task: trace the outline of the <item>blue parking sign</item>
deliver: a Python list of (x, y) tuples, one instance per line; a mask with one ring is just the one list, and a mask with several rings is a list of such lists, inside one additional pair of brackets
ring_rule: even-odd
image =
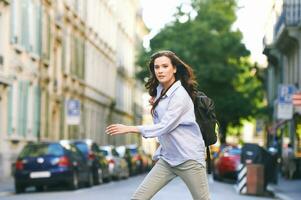
[(79, 125), (80, 121), (80, 116), (81, 104), (79, 100), (74, 99), (70, 99), (66, 101), (66, 123), (70, 125)]
[(292, 95), (294, 94), (295, 90), (295, 86), (291, 85), (279, 85), (278, 92), (278, 102), (282, 104), (283, 103), (287, 104), (291, 104), (292, 102)]

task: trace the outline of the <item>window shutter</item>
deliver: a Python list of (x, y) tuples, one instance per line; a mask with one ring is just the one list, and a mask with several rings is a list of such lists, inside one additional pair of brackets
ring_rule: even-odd
[(13, 88), (14, 87), (10, 86), (7, 91), (8, 93), (8, 119), (7, 121), (8, 125), (7, 123), (8, 131), (8, 135), (11, 135), (13, 133), (13, 129), (12, 125), (13, 117), (12, 118), (13, 114)]
[(22, 129), (23, 128), (22, 132), (23, 136), (25, 136), (27, 132), (28, 110), (28, 101), (29, 85), (29, 81), (25, 81), (23, 86), (24, 90), (23, 95), (24, 96), (23, 101), (23, 125)]
[(33, 135), (37, 137), (38, 137), (38, 133), (40, 128), (40, 107), (41, 105), (40, 90), (39, 86), (35, 86), (34, 89), (34, 109), (33, 113), (34, 111), (33, 130)]

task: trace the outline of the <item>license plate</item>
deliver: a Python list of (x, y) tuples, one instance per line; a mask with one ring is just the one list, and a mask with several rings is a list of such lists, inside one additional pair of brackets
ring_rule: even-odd
[(38, 172), (31, 172), (30, 174), (30, 178), (34, 179), (35, 178), (49, 178), (51, 175), (52, 174), (48, 171), (42, 171)]

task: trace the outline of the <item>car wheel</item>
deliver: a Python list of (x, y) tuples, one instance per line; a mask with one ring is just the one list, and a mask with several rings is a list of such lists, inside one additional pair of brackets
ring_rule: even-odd
[(103, 177), (103, 182), (106, 183), (110, 182), (112, 179), (112, 178), (108, 173), (106, 177)]
[(99, 184), (103, 183), (103, 176), (102, 169), (98, 168), (99, 169), (96, 169), (94, 173), (94, 178), (93, 176), (94, 180), (94, 184), (96, 185), (100, 185)]
[(94, 182), (93, 177), (93, 173), (91, 170), (88, 174), (88, 177), (86, 178), (88, 178), (86, 186), (88, 187), (92, 187)]
[(16, 183), (15, 186), (15, 191), (17, 194), (24, 193), (25, 192), (25, 188), (26, 188), (24, 185)]
[(79, 188), (79, 183), (78, 174), (75, 172), (73, 172), (72, 178), (70, 186), (72, 186), (70, 188), (71, 190), (75, 190)]
[(218, 175), (215, 171), (214, 169), (213, 172), (213, 180), (220, 181), (220, 177)]
[(129, 176), (129, 170), (127, 169), (125, 173), (125, 176), (122, 178), (127, 179)]

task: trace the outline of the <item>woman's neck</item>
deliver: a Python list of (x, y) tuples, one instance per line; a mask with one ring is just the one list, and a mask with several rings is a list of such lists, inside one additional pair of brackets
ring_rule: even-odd
[(176, 81), (177, 80), (173, 79), (167, 83), (163, 84), (162, 85), (163, 89), (162, 92), (163, 92), (170, 88), (172, 84), (176, 82)]

